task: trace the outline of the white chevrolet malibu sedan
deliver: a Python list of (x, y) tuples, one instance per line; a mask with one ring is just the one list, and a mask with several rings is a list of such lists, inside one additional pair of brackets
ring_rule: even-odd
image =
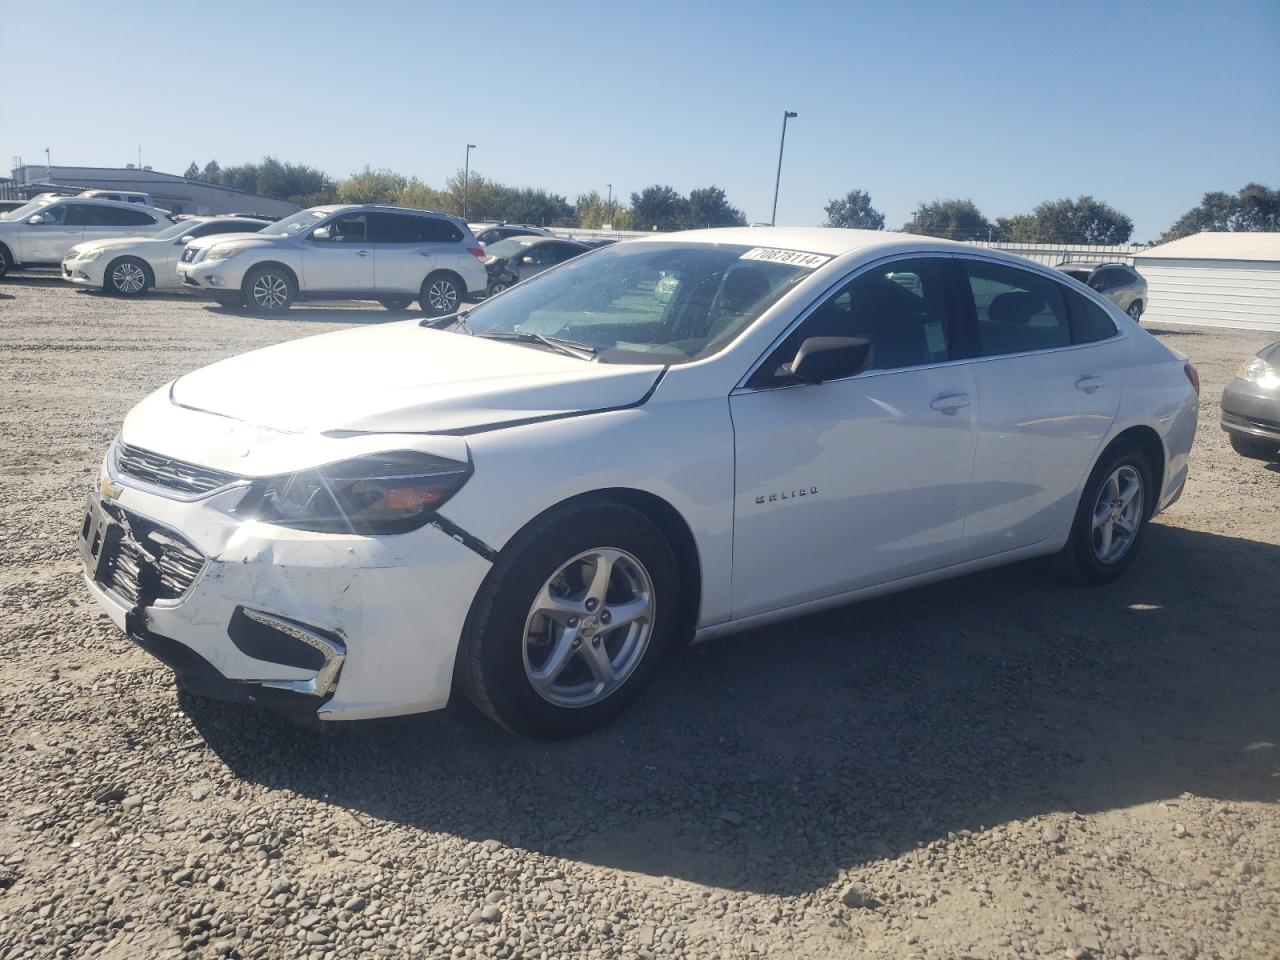
[(188, 374), (154, 392), (129, 414), (105, 461), (79, 531), (89, 589), (118, 625), (198, 692), (274, 706), (316, 720), (346, 720), (436, 710), (459, 688), (503, 727), (544, 738), (594, 729), (632, 703), (676, 645), (1030, 557), (1053, 556), (1061, 569), (1089, 583), (1111, 580), (1135, 558), (1147, 520), (1182, 494), (1196, 425), (1197, 372), (1097, 293), (1047, 267), (977, 247), (885, 232), (781, 228), (696, 231), (624, 242), (572, 260), (461, 314), (321, 335), (253, 352)]

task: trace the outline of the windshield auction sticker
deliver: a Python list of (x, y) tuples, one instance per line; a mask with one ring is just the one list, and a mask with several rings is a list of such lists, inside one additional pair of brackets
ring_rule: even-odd
[(799, 251), (770, 248), (753, 248), (740, 256), (740, 260), (764, 261), (796, 266), (808, 269), (814, 269), (824, 264), (830, 260), (830, 256), (822, 255)]

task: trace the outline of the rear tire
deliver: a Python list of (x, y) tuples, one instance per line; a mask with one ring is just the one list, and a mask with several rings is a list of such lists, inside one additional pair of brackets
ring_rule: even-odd
[(494, 721), (514, 733), (541, 739), (557, 739), (593, 731), (619, 715), (640, 695), (678, 634), (681, 604), (675, 556), (661, 531), (639, 511), (613, 503), (578, 503), (553, 510), (518, 534), (498, 559), (473, 603), (458, 655), (456, 677), (469, 699)]
[(1137, 553), (1158, 494), (1153, 488), (1152, 471), (1145, 454), (1138, 445), (1127, 440), (1120, 440), (1108, 447), (1090, 475), (1079, 502), (1067, 544), (1054, 559), (1059, 574), (1078, 582), (1101, 584), (1115, 579), (1126, 569)]
[(427, 315), (435, 317), (448, 315), (457, 311), (463, 304), (466, 294), (465, 287), (456, 275), (445, 271), (438, 271), (431, 274), (424, 280), (419, 297), (419, 305)]
[(1139, 301), (1134, 301), (1129, 307), (1126, 312), (1135, 322), (1139, 322), (1143, 312), (1143, 304)]
[(1230, 433), (1229, 437), (1231, 445), (1235, 452), (1250, 459), (1271, 460), (1280, 450), (1280, 443), (1263, 439), (1235, 433)]
[(153, 286), (154, 282), (149, 266), (142, 260), (132, 257), (123, 257), (108, 265), (104, 275), (104, 288), (107, 292), (117, 296), (131, 298), (143, 295)]
[(6, 247), (0, 244), (0, 279), (4, 278), (13, 267), (11, 256)]
[(291, 274), (281, 268), (269, 265), (264, 265), (250, 271), (243, 281), (241, 291), (241, 302), (246, 308), (266, 313), (278, 313), (287, 310), (297, 295), (296, 283)]

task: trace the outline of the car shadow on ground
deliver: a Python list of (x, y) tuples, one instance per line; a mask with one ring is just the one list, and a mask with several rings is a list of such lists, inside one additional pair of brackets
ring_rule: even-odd
[(10, 285), (8, 284), (30, 287), (54, 287), (69, 286), (68, 281), (63, 280), (59, 273), (39, 274), (21, 274), (7, 273), (0, 280), (0, 284)]
[(379, 305), (354, 301), (329, 306), (295, 306), (278, 313), (261, 313), (248, 308), (210, 303), (205, 307), (211, 315), (225, 315), (271, 322), (304, 322), (346, 324), (369, 324), (384, 323), (422, 317), (422, 313), (411, 310), (399, 311), (387, 310)]
[(464, 703), (433, 715), (348, 725), (328, 734), (289, 727), (267, 715), (182, 694), (181, 704), (235, 776), (421, 830), (487, 839), (601, 866), (757, 892), (794, 895), (817, 889), (851, 868), (960, 831), (1053, 812), (1105, 810), (1173, 797), (1185, 791), (1227, 800), (1276, 800), (1280, 707), (1275, 626), (1280, 620), (1274, 573), (1280, 566), (1280, 546), (1153, 524), (1137, 561), (1120, 581), (1104, 587), (1064, 586), (1035, 563), (1016, 565), (850, 606), (682, 650), (642, 702), (612, 726), (592, 736), (550, 745), (505, 735)]
[(1198, 337), (1204, 335), (1204, 331), (1185, 328), (1186, 327), (1165, 328), (1143, 325), (1143, 329), (1154, 336), (1167, 337)]

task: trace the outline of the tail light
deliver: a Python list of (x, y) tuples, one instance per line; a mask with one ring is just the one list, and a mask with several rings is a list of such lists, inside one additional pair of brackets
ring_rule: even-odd
[(1184, 372), (1198, 396), (1201, 390), (1200, 379), (1197, 368), (1189, 361), (1184, 364)]
[(468, 252), (473, 256), (482, 261), (485, 259), (486, 255), (484, 249), (477, 247), (469, 247)]

